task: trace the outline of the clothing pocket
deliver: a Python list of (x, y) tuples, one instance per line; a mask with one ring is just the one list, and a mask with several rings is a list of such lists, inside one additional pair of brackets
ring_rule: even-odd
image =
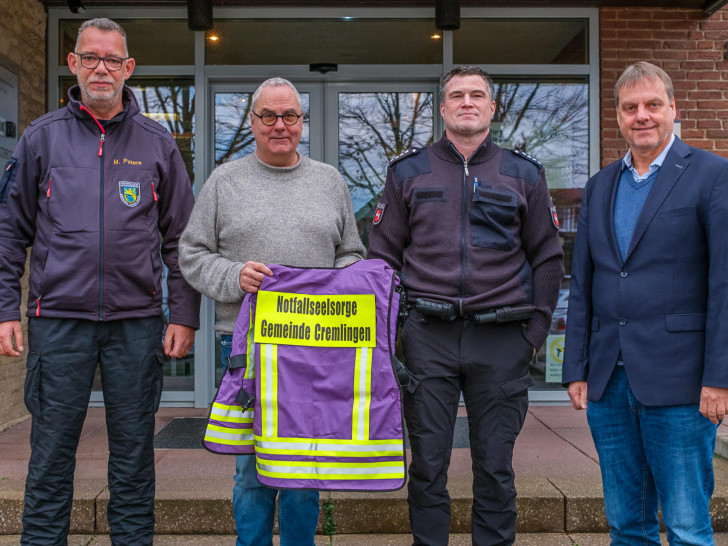
[(26, 373), (24, 389), (24, 402), (26, 407), (32, 416), (37, 419), (42, 420), (40, 395), (41, 387), (41, 354), (37, 353), (29, 353), (26, 363)]
[(486, 189), (480, 189), (474, 193), (470, 216), (471, 222), (471, 242), (473, 246), (491, 248), (501, 250), (512, 250), (514, 243), (514, 236), (513, 225), (517, 209), (517, 194), (509, 191)]
[(526, 393), (529, 388), (535, 385), (535, 382), (529, 373), (526, 374), (518, 378), (500, 384), (501, 392), (504, 398), (510, 398), (522, 393)]
[(705, 330), (706, 324), (706, 313), (687, 313), (685, 314), (674, 314), (665, 316), (666, 331), (670, 332), (695, 331), (701, 331)]
[(432, 202), (443, 202), (447, 200), (446, 195), (446, 190), (439, 188), (420, 188), (414, 190), (413, 197), (413, 203)]
[(5, 203), (16, 177), (17, 171), (17, 158), (11, 157), (6, 164), (0, 179), (0, 203)]
[(167, 360), (167, 358), (162, 348), (155, 350), (157, 363), (156, 361), (154, 376), (154, 387), (153, 410), (155, 414), (158, 410), (160, 405), (163, 387), (164, 369), (164, 365)]

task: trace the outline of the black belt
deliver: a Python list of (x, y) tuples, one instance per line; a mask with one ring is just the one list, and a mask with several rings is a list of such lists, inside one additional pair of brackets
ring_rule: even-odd
[[(535, 310), (535, 306), (530, 304), (520, 304), (518, 305), (506, 306), (483, 312), (463, 316), (461, 317), (473, 321), (477, 324), (495, 323), (518, 322), (530, 319), (534, 314)], [(421, 298), (417, 298), (414, 303), (409, 304), (409, 308), (414, 309), (424, 315), (433, 317), (448, 321), (452, 321), (460, 316), (451, 302), (440, 302)]]

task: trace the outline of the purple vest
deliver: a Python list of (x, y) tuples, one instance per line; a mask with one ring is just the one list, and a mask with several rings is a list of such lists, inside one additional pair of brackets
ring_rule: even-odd
[(405, 485), (405, 468), (401, 396), (393, 364), (399, 296), (395, 289), (400, 282), (392, 269), (381, 260), (358, 261), (344, 269), (306, 269), (272, 265), (273, 277), (265, 277), (258, 293), (246, 295), (234, 330), (230, 362), (212, 406), (203, 446), (217, 454), (255, 454), (258, 479), (264, 485), (277, 488), (309, 488), (325, 490), (395, 490)]

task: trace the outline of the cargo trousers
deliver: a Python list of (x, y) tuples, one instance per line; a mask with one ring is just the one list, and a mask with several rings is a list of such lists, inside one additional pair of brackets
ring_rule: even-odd
[(25, 403), (32, 416), (30, 441), (31, 452), (26, 483), (21, 543), (31, 545), (66, 545), (69, 532), (77, 449), (87, 411), (97, 363), (100, 367), (109, 447), (108, 482), (110, 496), (107, 508), (111, 542), (115, 545), (151, 545), (153, 540), (155, 480), (153, 440), (155, 418), (162, 389), (162, 319), (155, 317), (101, 322), (73, 319), (31, 318), (28, 325), (29, 351), (25, 384)]
[(467, 409), (473, 475), (472, 542), (475, 546), (511, 545), (515, 539), (516, 511), (516, 493), (512, 460), (514, 443), (523, 425), (528, 406), (528, 389), (534, 383), (529, 373), (529, 363), (533, 354), (533, 347), (523, 334), (523, 326), (517, 322), (478, 325), (470, 319), (459, 318), (449, 321), (424, 315), (412, 309), (402, 329), (402, 344), (407, 367), (413, 379), (404, 398), (405, 415), (412, 452), (408, 486), (408, 503), (411, 526), (415, 545), (447, 545), (450, 525), (450, 498), (446, 486), (453, 442), (453, 436), (461, 392)]

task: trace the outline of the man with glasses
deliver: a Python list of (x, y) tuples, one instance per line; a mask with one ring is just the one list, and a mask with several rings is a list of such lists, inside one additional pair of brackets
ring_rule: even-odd
[[(361, 259), (365, 251), (358, 234), (348, 189), (340, 173), (333, 167), (307, 158), (296, 151), (304, 128), (300, 94), (290, 82), (282, 78), (272, 78), (262, 83), (252, 96), (250, 122), (256, 145), (255, 153), (222, 165), (213, 171), (200, 192), (189, 222), (180, 241), (180, 268), (191, 285), (216, 302), (217, 330), (221, 335), (223, 366), (230, 354), (232, 335), (245, 293), (257, 291), (265, 275), (273, 275), (265, 264), (281, 264), (299, 267), (339, 268)], [(277, 490), (261, 486), (256, 478), (255, 455), (237, 456), (233, 504), (237, 535), (237, 546), (264, 546), (271, 545), (276, 498), (278, 494), (281, 546), (313, 546), (319, 511), (318, 492), (309, 490)]]
[[(131, 76), (135, 63), (128, 53), (124, 30), (115, 22), (103, 18), (86, 21), (79, 28), (75, 50), (68, 55), (68, 63), (79, 84), (70, 89), (67, 106), (31, 122), (3, 172), (0, 184), (0, 355), (19, 356), (24, 349), (19, 310), (27, 247), (32, 246), (28, 284), (29, 348), (24, 400), (32, 417), (31, 440), (21, 544), (65, 544), (69, 530), (76, 452), (98, 364), (105, 404), (109, 449), (108, 482), (109, 487), (108, 518), (112, 544), (152, 545), (154, 527), (154, 418), (161, 396), (164, 355), (181, 358), (190, 351), (199, 319), (199, 295), (184, 281), (177, 264), (177, 244), (193, 205), (191, 184), (176, 143), (168, 131), (141, 114), (133, 93), (123, 82)], [(168, 269), (169, 322), (163, 339), (162, 290), (162, 260)]]

